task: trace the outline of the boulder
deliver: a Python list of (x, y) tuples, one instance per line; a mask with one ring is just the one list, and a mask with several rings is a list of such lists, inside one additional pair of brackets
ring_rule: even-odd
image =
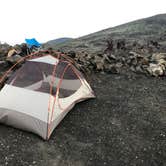
[(159, 76), (163, 76), (164, 75), (165, 67), (164, 65), (150, 63), (149, 67), (147, 68), (147, 72), (148, 71), (150, 75), (157, 77)]
[(16, 54), (16, 55), (9, 57), (6, 58), (6, 61), (10, 64), (14, 64), (18, 62), (22, 57), (20, 55)]

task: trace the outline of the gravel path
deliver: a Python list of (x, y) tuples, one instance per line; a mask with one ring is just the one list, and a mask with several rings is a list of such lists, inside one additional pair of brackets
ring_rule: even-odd
[(96, 94), (97, 98), (93, 99), (77, 104), (54, 131), (49, 141), (44, 141), (39, 137), (33, 134), (18, 130), (11, 127), (0, 125), (0, 166), (10, 165), (11, 166), (105, 166), (103, 165), (112, 166), (166, 166), (166, 78), (156, 78), (133, 74), (127, 75), (116, 75), (94, 74), (91, 78), (91, 84)]

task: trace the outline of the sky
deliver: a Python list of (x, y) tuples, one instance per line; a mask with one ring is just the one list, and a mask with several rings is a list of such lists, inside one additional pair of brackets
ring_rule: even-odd
[(124, 23), (158, 14), (166, 13), (166, 0), (159, 0), (155, 1), (151, 0), (0, 0), (0, 39), (1, 43), (5, 42), (9, 44), (13, 45), (17, 43), (19, 44), (24, 42), (25, 38), (36, 38), (40, 43), (46, 42), (50, 40), (62, 37), (69, 37), (76, 38), (82, 36), (104, 29), (116, 26)]

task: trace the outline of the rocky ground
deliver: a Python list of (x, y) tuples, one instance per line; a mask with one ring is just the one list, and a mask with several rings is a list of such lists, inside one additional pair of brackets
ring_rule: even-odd
[[(133, 22), (105, 30), (79, 38), (72, 41), (53, 48), (62, 52), (75, 60), (77, 67), (87, 75), (96, 94), (96, 99), (88, 100), (84, 102), (77, 104), (54, 131), (49, 141), (44, 141), (39, 137), (33, 134), (0, 124), (0, 166), (10, 165), (11, 166), (104, 166), (166, 166), (166, 65), (166, 33), (165, 29), (166, 25), (166, 15), (164, 14)], [(7, 44), (0, 44), (0, 77), (10, 66), (14, 61), (12, 58), (7, 60), (6, 57), (11, 47)], [(14, 47), (19, 52), (25, 52), (24, 45), (17, 45)]]
[[(0, 124), (0, 166), (56, 166), (100, 166), (105, 165), (110, 166), (165, 166), (166, 160), (166, 93), (166, 51), (165, 46), (153, 40), (143, 45), (133, 42), (127, 43), (123, 40), (114, 41), (110, 38), (102, 51), (94, 54), (90, 54), (84, 51), (80, 52), (69, 51), (64, 54), (74, 59), (78, 68), (86, 74), (96, 94), (96, 99), (92, 99), (78, 104), (65, 118), (55, 130), (49, 141), (44, 141), (39, 137), (33, 134), (9, 127)], [(10, 47), (7, 45), (1, 45), (0, 76), (10, 67), (5, 58)]]
[[(150, 40), (145, 40), (144, 42), (136, 41), (127, 41), (124, 39), (113, 40), (112, 38), (108, 38), (104, 43), (104, 47), (99, 51), (91, 53), (86, 51), (75, 51), (69, 50), (65, 52), (61, 50), (58, 50), (58, 55), (55, 52), (52, 48), (44, 49), (44, 47), (35, 55), (42, 55), (44, 50), (45, 52), (57, 56), (61, 53), (62, 53), (66, 56), (72, 60), (79, 70), (83, 71), (85, 73), (89, 73), (92, 71), (102, 72), (114, 74), (117, 73), (123, 73), (125, 69), (131, 71), (135, 73), (149, 75), (158, 77), (159, 76), (166, 76), (166, 44), (161, 43), (161, 41), (152, 39)], [(29, 51), (28, 47), (24, 43), (20, 45), (16, 45), (12, 48), (6, 44), (0, 44), (0, 71), (2, 65), (15, 64), (21, 57), (26, 56)], [(12, 52), (10, 56), (11, 50)]]
[(161, 45), (158, 41), (153, 40), (145, 41), (145, 43), (133, 42), (127, 42), (123, 39), (119, 40), (112, 40), (111, 38), (105, 41), (105, 43), (106, 43), (104, 48), (100, 51), (95, 53), (89, 53), (85, 51), (79, 52), (70, 51), (66, 54), (71, 57), (76, 61), (80, 68), (81, 69), (85, 72), (97, 71), (102, 72), (114, 74), (117, 73), (123, 73), (125, 69), (126, 70), (128, 71), (129, 70), (136, 73), (141, 73), (146, 75), (157, 76), (155, 77), (166, 75), (166, 49), (165, 45)]
[(0, 165), (3, 166), (7, 165), (12, 166), (95, 166), (100, 166), (104, 165), (109, 166), (165, 166), (166, 162), (166, 90), (165, 77), (157, 78), (134, 73), (112, 74), (96, 74), (89, 76), (91, 84), (96, 94), (97, 98), (80, 103), (71, 111), (54, 131), (49, 141), (44, 141), (39, 137), (33, 134), (18, 130), (11, 127), (0, 125)]

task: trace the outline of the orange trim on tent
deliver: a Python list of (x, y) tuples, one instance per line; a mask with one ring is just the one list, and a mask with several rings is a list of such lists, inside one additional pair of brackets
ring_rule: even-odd
[[(48, 121), (48, 130), (47, 137), (49, 137), (50, 133), (50, 129), (53, 117), (55, 104), (56, 100), (56, 98), (58, 95), (60, 87), (60, 83), (67, 69), (70, 65), (71, 64), (68, 64), (63, 71), (63, 72), (60, 79), (59, 84), (58, 83), (56, 94), (54, 95), (54, 99), (52, 108), (50, 121)], [(51, 94), (50, 93), (50, 95), (51, 95)]]
[(59, 62), (55, 64), (54, 67), (52, 74), (52, 79), (50, 87), (50, 94), (48, 108), (48, 112), (47, 125), (47, 137), (48, 137), (50, 132), (49, 119), (49, 115), (51, 108), (51, 100), (52, 94), (53, 86), (55, 79), (54, 75), (55, 76), (56, 69)]

